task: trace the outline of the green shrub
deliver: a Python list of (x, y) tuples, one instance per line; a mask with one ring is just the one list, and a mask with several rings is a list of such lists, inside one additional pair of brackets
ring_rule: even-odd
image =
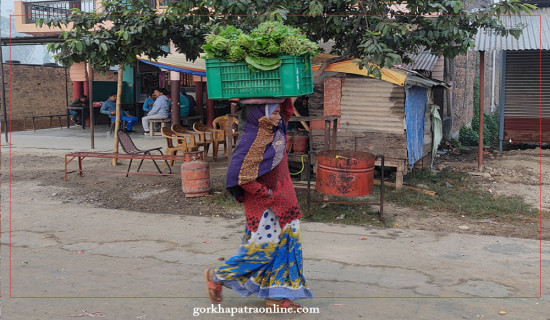
[(478, 145), (479, 138), (478, 136), (478, 132), (473, 130), (473, 128), (465, 126), (464, 126), (460, 128), (459, 137), (459, 142), (464, 146), (474, 146)]

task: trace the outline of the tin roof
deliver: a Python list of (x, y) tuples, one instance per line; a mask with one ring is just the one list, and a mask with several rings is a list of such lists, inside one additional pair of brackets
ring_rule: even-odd
[(433, 71), (434, 68), (439, 59), (437, 56), (432, 54), (428, 51), (425, 51), (414, 54), (407, 55), (411, 58), (412, 62), (408, 64), (399, 65), (398, 67), (405, 69), (412, 70), (420, 70)]
[(484, 29), (480, 29), (475, 38), (475, 51), (505, 50), (550, 50), (550, 8), (540, 8), (542, 9), (533, 10), (531, 15), (502, 16), (500, 18), (506, 27), (513, 27), (521, 24), (526, 25), (521, 35), (517, 40), (512, 36), (503, 37), (495, 35), (494, 33)]

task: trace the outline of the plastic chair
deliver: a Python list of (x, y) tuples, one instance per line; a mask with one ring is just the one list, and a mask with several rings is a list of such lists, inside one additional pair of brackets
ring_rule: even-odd
[(213, 147), (213, 160), (216, 161), (218, 152), (219, 145), (224, 145), (224, 157), (227, 151), (226, 143), (225, 134), (223, 130), (215, 129), (210, 129), (206, 127), (206, 125), (200, 122), (195, 122), (193, 126), (194, 131), (204, 133), (205, 135), (205, 141), (209, 141), (209, 142)]
[[(163, 156), (162, 150), (161, 152), (162, 147), (155, 148), (143, 150), (137, 148), (128, 134), (122, 130), (117, 130), (117, 134), (119, 141), (119, 143), (126, 154), (140, 154), (149, 155), (153, 151), (158, 151)], [(133, 159), (130, 159), (129, 165), (127, 171), (126, 178), (130, 170)], [(158, 171), (162, 174), (161, 170), (154, 159), (152, 159)], [(141, 161), (136, 172), (139, 172), (140, 169), (144, 160), (145, 159), (141, 159)], [(165, 164), (168, 164), (165, 159)], [(171, 174), (171, 167), (170, 172)]]
[(202, 147), (204, 154), (204, 159), (206, 159), (210, 144), (211, 144), (210, 140), (206, 140), (206, 134), (203, 132), (192, 131), (187, 129), (181, 125), (177, 124), (173, 124), (171, 128), (175, 135), (185, 137), (192, 136), (194, 145), (198, 147)]
[[(166, 127), (161, 127), (161, 133), (166, 139), (167, 146), (165, 153), (168, 155), (176, 155), (179, 150), (184, 154), (191, 151), (197, 151), (198, 147), (195, 145), (189, 145), (185, 137), (178, 137), (170, 128)], [(173, 166), (175, 160), (170, 160), (170, 166)]]
[[(214, 129), (224, 130), (224, 135), (226, 135), (228, 131), (228, 116), (221, 116), (214, 119), (212, 124), (213, 124)], [(233, 119), (233, 125), (231, 129), (232, 134), (233, 138), (233, 145), (236, 145), (239, 133), (238, 132), (238, 120), (235, 116)]]

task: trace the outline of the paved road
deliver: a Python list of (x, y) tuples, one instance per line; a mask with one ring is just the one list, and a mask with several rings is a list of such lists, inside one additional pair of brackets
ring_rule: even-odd
[[(203, 268), (215, 265), (235, 252), (243, 228), (242, 221), (209, 217), (197, 217), (144, 213), (76, 206), (58, 201), (53, 197), (40, 197), (34, 182), (15, 182), (12, 186), (11, 221), (9, 203), (3, 195), (2, 210), (2, 313), (3, 319), (65, 319), (69, 315), (79, 315), (82, 310), (105, 313), (107, 319), (193, 319), (193, 308), (209, 308), (201, 273)], [(317, 298), (303, 301), (304, 306), (319, 308), (319, 314), (300, 315), (301, 319), (466, 319), (550, 319), (550, 303), (547, 278), (543, 278), (543, 299), (538, 299), (540, 286), (539, 241), (521, 239), (392, 229), (387, 230), (371, 228), (314, 223), (303, 223), (304, 263), (306, 276), (310, 286)], [(256, 299), (228, 298), (222, 307), (261, 307), (263, 301)], [(547, 274), (549, 259), (548, 243), (543, 243), (543, 263)], [(226, 314), (208, 314), (198, 317), (205, 319), (221, 319), (232, 318)], [(263, 319), (267, 315), (239, 314), (240, 318)], [(506, 299), (474, 297), (511, 297)], [(227, 290), (226, 296), (236, 296)]]
[[(11, 320), (71, 319), (71, 316), (82, 315), (84, 319), (105, 314), (104, 319), (133, 320), (193, 319), (195, 308), (207, 308), (211, 305), (205, 294), (202, 269), (216, 265), (236, 252), (243, 227), (243, 221), (211, 217), (196, 217), (79, 207), (50, 196), (57, 190), (29, 181), (13, 181), (12, 186), (2, 179), (1, 269), (2, 319)], [(304, 266), (306, 278), (316, 298), (302, 301), (303, 306), (318, 308), (319, 313), (286, 316), (291, 319), (525, 319), (550, 320), (550, 294), (548, 275), (550, 260), (549, 242), (542, 243), (543, 282), (541, 299), (540, 262), (540, 245), (538, 241), (512, 238), (393, 229), (382, 229), (314, 223), (303, 223)], [(262, 300), (251, 298), (241, 299), (227, 289), (223, 308), (262, 308)], [(235, 315), (244, 319), (276, 319), (276, 315), (242, 313)], [(229, 314), (201, 314), (197, 319), (233, 319)], [(20, 139), (21, 148), (34, 148)], [(59, 149), (67, 150), (67, 142), (62, 142)], [(49, 188), (47, 193), (39, 193), (45, 188)]]

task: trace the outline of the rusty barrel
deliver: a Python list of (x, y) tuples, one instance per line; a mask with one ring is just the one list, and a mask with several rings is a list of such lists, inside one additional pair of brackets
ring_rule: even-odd
[(187, 197), (195, 197), (208, 196), (210, 189), (210, 176), (208, 163), (204, 160), (202, 151), (198, 151), (194, 152), (188, 152), (184, 154), (185, 161), (181, 166), (182, 190), (186, 198)]
[(374, 155), (366, 152), (346, 150), (332, 150), (318, 153), (317, 162), (316, 184), (315, 189), (319, 192), (327, 195), (357, 197), (371, 194), (373, 190), (373, 186), (375, 159)]

